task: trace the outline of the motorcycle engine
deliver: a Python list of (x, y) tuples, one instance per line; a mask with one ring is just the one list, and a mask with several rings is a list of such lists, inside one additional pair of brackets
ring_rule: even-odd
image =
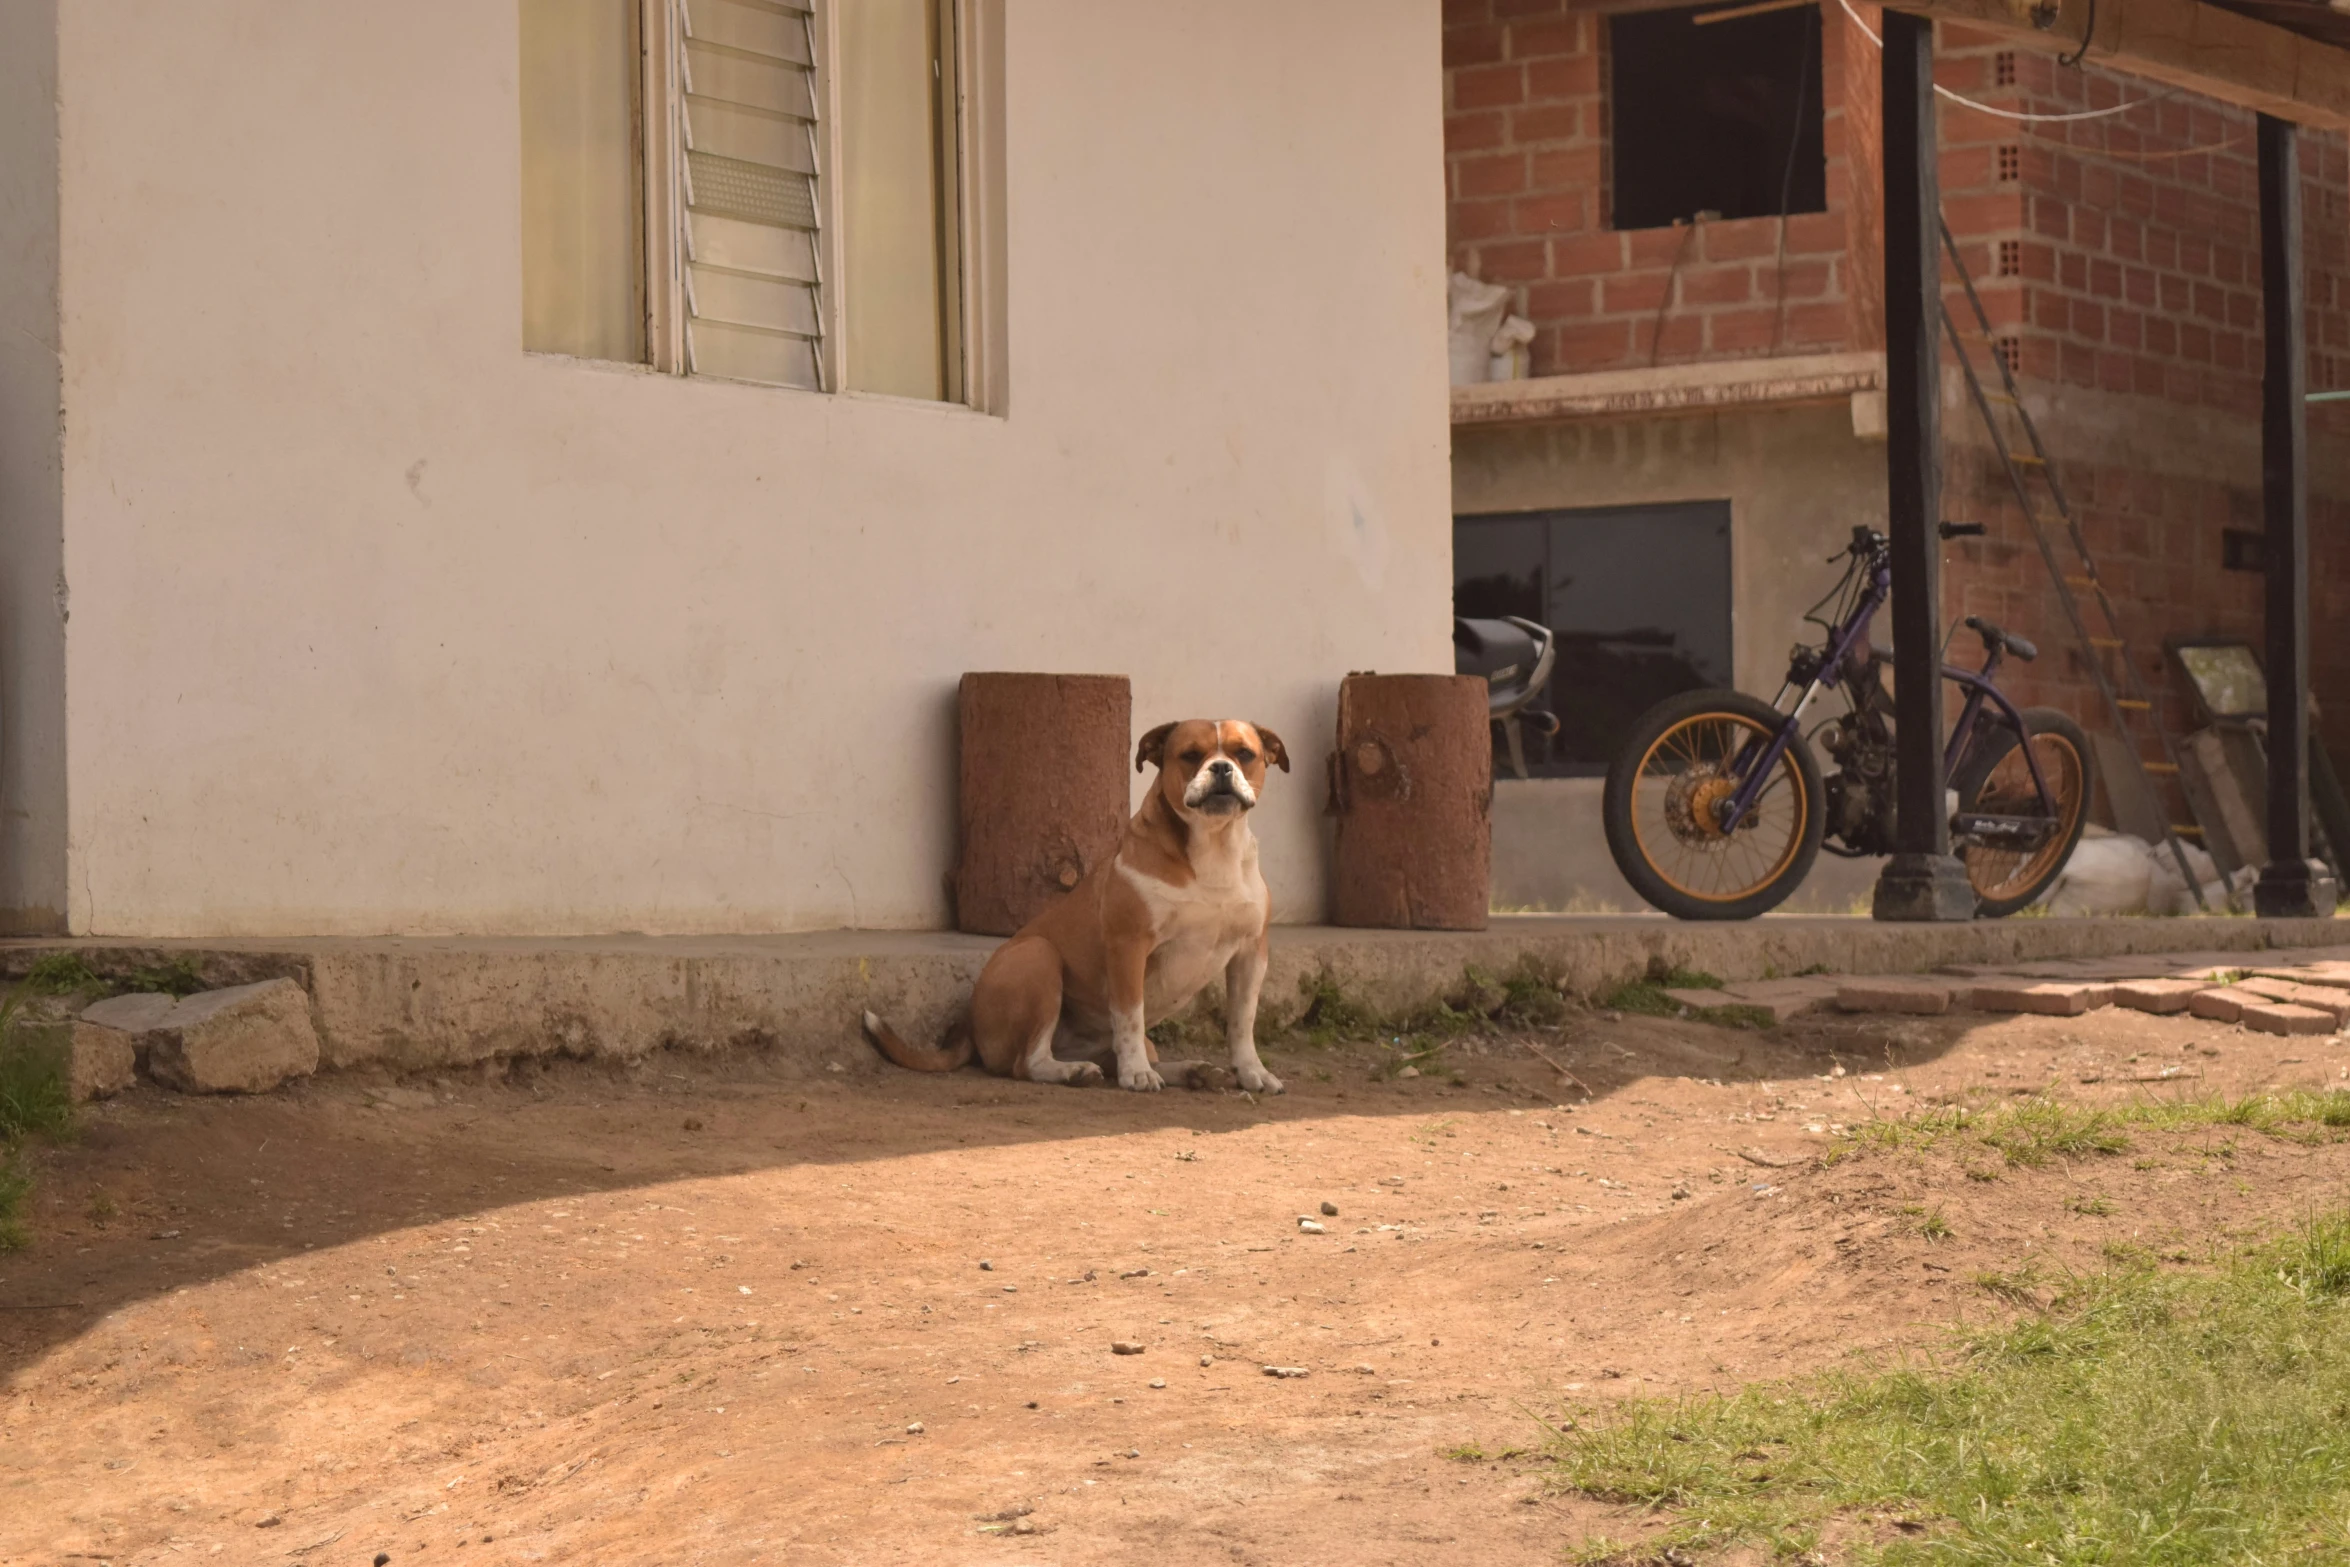
[(1848, 718), (1839, 718), (1823, 728), (1820, 747), (1835, 761), (1837, 770), (1824, 779), (1826, 799), (1825, 834), (1841, 840), (1848, 852), (1865, 856), (1893, 852), (1895, 834), (1895, 756), (1890, 742), (1860, 731)]

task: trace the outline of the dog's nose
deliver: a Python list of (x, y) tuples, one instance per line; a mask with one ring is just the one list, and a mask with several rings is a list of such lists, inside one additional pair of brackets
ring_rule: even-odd
[(1234, 764), (1228, 760), (1218, 759), (1210, 764), (1209, 771), (1216, 776), (1229, 776), (1235, 771)]

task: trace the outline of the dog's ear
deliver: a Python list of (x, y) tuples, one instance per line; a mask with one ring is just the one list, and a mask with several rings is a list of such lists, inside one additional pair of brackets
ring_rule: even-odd
[(1257, 733), (1267, 760), (1285, 772), (1291, 771), (1290, 759), (1283, 742), (1276, 733), (1263, 725), (1251, 724)]
[(1163, 766), (1164, 749), (1167, 738), (1177, 725), (1171, 722), (1156, 727), (1146, 733), (1139, 742), (1136, 753), (1136, 771), (1141, 772), (1145, 766)]

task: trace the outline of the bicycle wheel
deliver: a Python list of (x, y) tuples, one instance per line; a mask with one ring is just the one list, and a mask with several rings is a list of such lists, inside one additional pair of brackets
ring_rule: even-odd
[[(2053, 709), (2034, 708), (2022, 710), (2030, 745), (2054, 800), (2053, 829), (2034, 846), (1962, 845), (1959, 852), (1978, 898), (1979, 915), (2002, 918), (2031, 905), (2059, 875), (2082, 836), (2095, 779), (2092, 753), (2086, 735), (2070, 717)], [(2014, 817), (2041, 817), (2047, 814), (2035, 788), (2022, 743), (2013, 728), (2002, 722), (1984, 732), (1952, 781), (1961, 812)]]
[(1607, 776), (1602, 818), (1610, 851), (1621, 873), (1637, 892), (1659, 910), (1686, 920), (1752, 918), (1777, 906), (1801, 883), (1817, 856), (1823, 833), (1822, 784), (1816, 761), (1798, 735), (1777, 760), (1753, 807), (1732, 832), (1718, 826), (1717, 807), (1739, 787), (1733, 769), (1744, 757), (1759, 756), (1784, 721), (1768, 704), (1736, 691), (1703, 690), (1672, 697), (1644, 714)]

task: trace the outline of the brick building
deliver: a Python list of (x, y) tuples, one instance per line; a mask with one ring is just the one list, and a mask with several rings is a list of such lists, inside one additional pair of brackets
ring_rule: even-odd
[[(1455, 390), (1455, 496), (1462, 599), (1491, 609), (1496, 529), (1530, 513), (1547, 517), (1550, 581), (1660, 570), (1687, 584), (1725, 579), (1729, 641), (1734, 682), (1768, 696), (1832, 552), (1855, 523), (1882, 523), (1884, 447), (1874, 437), (1884, 334), (1874, 6), (1627, 8), (1570, 0), (1446, 0), (1449, 237), (1455, 269), (1515, 287), (1535, 332), (1530, 380)], [(2189, 722), (2165, 638), (2260, 634), (2260, 319), (2253, 116), (2246, 110), (2089, 63), (2076, 66), (1944, 22), (1937, 36), (1937, 85), (1985, 108), (1943, 98), (1939, 125), (1943, 209), (1995, 328), (1968, 350), (1986, 379), (2004, 356), (2121, 613), (2124, 639), (2175, 733)], [(1947, 551), (1944, 616), (1980, 614), (2036, 637), (2047, 652), (2008, 683), (2017, 698), (2071, 709), (2095, 732), (2108, 727), (2085, 658), (2076, 639), (1945, 341), (1944, 515), (1986, 521), (1990, 534)], [(2311, 408), (2313, 688), (2350, 738), (2350, 640), (2324, 634), (2350, 616), (2350, 405)], [(2311, 132), (2303, 138), (2311, 388), (2350, 386), (2350, 155), (2341, 136)], [(1727, 521), (1719, 557), (1641, 564), (1580, 553), (1578, 521), (1659, 523), (1706, 506)], [(1619, 713), (1587, 712), (1594, 740), (1552, 759), (1552, 773), (1590, 774)], [(1593, 780), (1552, 783), (1546, 813), (1597, 811)]]

